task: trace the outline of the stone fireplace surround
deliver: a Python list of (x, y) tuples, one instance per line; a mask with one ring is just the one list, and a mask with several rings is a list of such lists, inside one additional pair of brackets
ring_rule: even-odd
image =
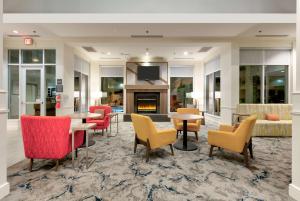
[(168, 93), (169, 85), (125, 85), (126, 95), (126, 112), (124, 115), (124, 121), (131, 121), (130, 114), (133, 113), (137, 113), (135, 106), (136, 101), (135, 98), (135, 94), (145, 93), (146, 94), (151, 93), (155, 94), (159, 94), (159, 101), (158, 108), (159, 106), (157, 113), (152, 113), (144, 112), (146, 113), (138, 112), (141, 114), (145, 114), (151, 117), (153, 121), (170, 121), (168, 117), (168, 109), (167, 105), (168, 101)]

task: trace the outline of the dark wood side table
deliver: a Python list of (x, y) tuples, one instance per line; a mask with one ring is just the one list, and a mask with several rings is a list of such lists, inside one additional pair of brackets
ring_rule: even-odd
[(181, 114), (175, 113), (177, 114), (171, 114), (168, 116), (172, 119), (182, 120), (183, 122), (183, 140), (178, 140), (174, 145), (175, 148), (179, 150), (186, 151), (192, 151), (198, 149), (197, 145), (192, 142), (188, 141), (187, 138), (187, 121), (190, 120), (198, 120), (203, 118), (204, 117), (200, 115), (186, 114)]

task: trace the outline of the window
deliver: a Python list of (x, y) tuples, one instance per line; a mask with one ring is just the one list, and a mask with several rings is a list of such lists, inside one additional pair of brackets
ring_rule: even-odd
[(107, 104), (111, 106), (112, 106), (114, 112), (123, 112), (123, 86), (124, 80), (123, 82), (123, 77), (102, 77), (101, 80), (101, 91), (107, 93), (107, 97), (102, 97), (101, 99), (101, 103), (103, 104)]
[(19, 117), (19, 66), (17, 65), (12, 65), (8, 66), (8, 82), (9, 89), (8, 87), (9, 94), (8, 99), (9, 104), (8, 105), (9, 109), (8, 118), (11, 119), (18, 119)]
[(288, 67), (286, 66), (266, 66), (265, 69), (265, 103), (287, 103), (288, 101)]
[(170, 105), (170, 111), (172, 112), (176, 112), (177, 108), (187, 107), (187, 104), (193, 104), (193, 100), (191, 98), (187, 98), (185, 94), (189, 93), (193, 91), (193, 78), (191, 77), (171, 77), (170, 80), (171, 80)]
[(206, 109), (208, 114), (210, 114), (220, 116), (221, 108), (220, 110), (221, 104), (221, 80), (220, 71), (217, 71), (210, 74), (206, 75)]
[(280, 66), (272, 65), (248, 65), (246, 66), (240, 66), (240, 103), (288, 103), (288, 66), (284, 65), (278, 65)]
[(261, 103), (261, 94), (262, 88), (261, 90), (262, 74), (262, 66), (241, 66), (240, 69), (240, 103)]
[(241, 49), (240, 52), (240, 103), (263, 103), (288, 103), (289, 79), (288, 81), (289, 70), (289, 66), (291, 62), (291, 51), (288, 49)]
[(45, 66), (45, 88), (46, 106), (45, 104), (46, 110), (46, 116), (55, 116), (56, 114), (56, 110), (55, 106), (56, 102), (56, 70), (55, 65), (49, 65)]
[(42, 64), (43, 62), (43, 50), (23, 50), (21, 51), (22, 53), (22, 63), (25, 64)]
[[(20, 87), (26, 84), (26, 88), (27, 87), (27, 83), (20, 83), (19, 79), (23, 68), (24, 69), (28, 66), (32, 66), (32, 64), (39, 64), (44, 70), (45, 83), (45, 87), (40, 93), (45, 94), (45, 100), (41, 101), (45, 103), (45, 112), (43, 111), (39, 114), (44, 114), (48, 116), (55, 116), (55, 107), (56, 77), (56, 64), (55, 66), (56, 58), (56, 49), (36, 50), (29, 50), (9, 49), (8, 52), (8, 104), (9, 110), (8, 119), (18, 119), (20, 112), (20, 101), (19, 97), (31, 91), (27, 88), (26, 91), (19, 91)], [(46, 61), (49, 64), (44, 65)]]

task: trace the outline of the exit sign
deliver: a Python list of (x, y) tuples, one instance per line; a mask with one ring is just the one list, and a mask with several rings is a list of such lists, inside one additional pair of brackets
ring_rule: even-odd
[(31, 38), (24, 38), (24, 44), (27, 45), (32, 45), (33, 43), (33, 39)]

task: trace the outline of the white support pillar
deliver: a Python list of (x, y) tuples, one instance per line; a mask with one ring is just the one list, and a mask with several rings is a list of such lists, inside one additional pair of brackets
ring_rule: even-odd
[(292, 127), (292, 184), (290, 184), (289, 191), (289, 195), (293, 198), (297, 200), (300, 200), (300, 137), (299, 133), (300, 129), (300, 64), (300, 37), (299, 39), (300, 33), (300, 0), (297, 0), (297, 32), (296, 37), (297, 35), (296, 48), (296, 61), (297, 61), (294, 69), (293, 78), (293, 85), (292, 102), (293, 106), (292, 119), (293, 120)]
[(9, 193), (9, 185), (7, 181), (7, 170), (6, 147), (7, 141), (6, 137), (7, 127), (7, 112), (8, 112), (6, 104), (7, 97), (7, 93), (4, 89), (4, 86), (3, 79), (5, 75), (3, 74), (4, 70), (3, 61), (3, 25), (2, 21), (3, 11), (3, 0), (0, 0), (0, 131), (1, 129), (0, 136), (0, 199), (1, 199)]
[(232, 117), (232, 113), (234, 113), (239, 100), (239, 48), (233, 44), (229, 43), (223, 46), (221, 50), (220, 64), (221, 68), (221, 123), (231, 124)]

